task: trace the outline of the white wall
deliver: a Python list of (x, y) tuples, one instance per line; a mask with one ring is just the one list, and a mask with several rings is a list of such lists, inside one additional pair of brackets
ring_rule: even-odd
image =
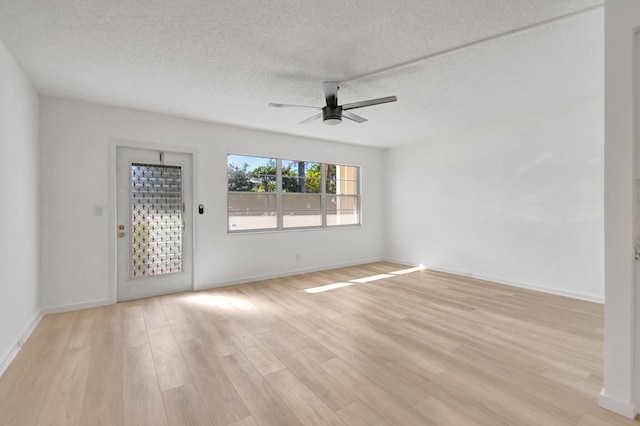
[(387, 156), (389, 183), (387, 236), (391, 258), (414, 264), (422, 263), (434, 268), (594, 300), (603, 300), (603, 101), (600, 93), (600, 99), (513, 120), (491, 123), (463, 134), (453, 135), (389, 150)]
[[(634, 76), (634, 38), (640, 23), (640, 3), (636, 0), (606, 0), (605, 5), (605, 215), (605, 345), (604, 387), (600, 397), (600, 405), (630, 417), (636, 416), (640, 407), (640, 331), (640, 293), (637, 282), (639, 275), (635, 270), (638, 266), (633, 253), (634, 237), (640, 236), (640, 229), (634, 226), (634, 186), (635, 176), (640, 176), (636, 169), (635, 124), (638, 112), (635, 106), (634, 97), (638, 76)], [(636, 205), (636, 214), (640, 213)]]
[(2, 198), (0, 212), (0, 375), (17, 350), (17, 343), (39, 319), (40, 310), (39, 293), (39, 200), (38, 125), (38, 96), (28, 80), (3, 44), (0, 42), (0, 192)]
[[(110, 298), (110, 240), (115, 234), (115, 229), (110, 229), (108, 216), (93, 216), (95, 205), (109, 206), (109, 165), (110, 145), (116, 139), (161, 146), (191, 147), (195, 149), (195, 205), (205, 204), (205, 215), (196, 215), (195, 288), (200, 289), (250, 279), (383, 259), (383, 215), (380, 207), (383, 203), (382, 154), (380, 150), (287, 136), (87, 103), (43, 97), (41, 101), (42, 209), (42, 300), (44, 309), (107, 303)], [(354, 164), (362, 167), (362, 228), (297, 231), (259, 234), (228, 235), (226, 229), (226, 153), (250, 154), (305, 160)], [(301, 254), (301, 262), (294, 261), (296, 253)]]

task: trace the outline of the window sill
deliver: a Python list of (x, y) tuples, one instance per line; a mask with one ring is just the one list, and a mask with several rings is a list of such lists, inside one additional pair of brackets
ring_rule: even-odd
[(291, 232), (314, 231), (337, 230), (353, 229), (362, 228), (362, 224), (356, 224), (352, 225), (342, 225), (322, 227), (300, 227), (296, 228), (276, 229), (243, 230), (235, 231), (231, 231), (227, 230), (227, 235), (246, 235), (261, 234), (286, 233)]

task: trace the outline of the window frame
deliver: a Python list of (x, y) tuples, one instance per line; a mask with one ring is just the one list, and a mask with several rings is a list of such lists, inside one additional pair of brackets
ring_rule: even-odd
[[(278, 194), (279, 181), (278, 174), (279, 167), (278, 166), (278, 159), (274, 157), (266, 157), (254, 155), (227, 153), (227, 169), (226, 173), (227, 179), (227, 201), (226, 206), (227, 226), (227, 233), (251, 232), (272, 232), (279, 229), (278, 215), (279, 207), (279, 200), (280, 198)], [(275, 191), (229, 191), (229, 157), (234, 155), (248, 157), (253, 157), (268, 160), (267, 163), (273, 159), (276, 163), (276, 187)], [(237, 230), (238, 231), (229, 229), (230, 207), (230, 194), (255, 194), (253, 195), (263, 194), (266, 196), (271, 196), (275, 197), (275, 210), (274, 210), (276, 221), (276, 227), (256, 228)], [(263, 175), (266, 176), (273, 176), (271, 175)]]
[[(227, 182), (226, 186), (227, 190), (227, 195), (226, 222), (227, 234), (245, 234), (300, 231), (331, 229), (354, 228), (362, 226), (362, 212), (361, 195), (362, 193), (361, 166), (343, 163), (300, 160), (291, 160), (284, 158), (270, 156), (264, 157), (259, 155), (245, 154), (240, 154), (233, 152), (227, 152)], [(257, 193), (253, 191), (229, 191), (229, 175), (228, 171), (229, 163), (229, 156), (237, 156), (254, 157), (268, 159), (275, 159), (276, 163), (276, 190), (270, 193), (276, 195), (276, 227), (232, 230), (230, 228), (229, 194)], [(283, 191), (283, 182), (282, 165), (283, 161), (303, 161), (306, 163), (316, 163), (320, 164), (320, 192), (311, 194), (316, 194), (320, 196), (320, 207), (321, 225), (312, 226), (284, 227), (284, 195), (305, 194), (297, 192), (287, 192)], [(330, 225), (327, 222), (327, 197), (341, 195), (352, 197), (356, 198), (357, 214), (357, 223)], [(349, 167), (355, 168), (356, 172), (355, 186), (356, 190), (356, 194), (333, 194), (327, 192), (327, 166), (330, 165)]]

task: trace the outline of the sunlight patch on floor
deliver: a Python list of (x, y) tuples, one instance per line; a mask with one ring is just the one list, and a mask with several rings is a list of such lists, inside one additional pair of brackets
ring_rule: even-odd
[(335, 289), (344, 287), (354, 285), (353, 283), (341, 282), (337, 283), (335, 283), (317, 287), (306, 289), (305, 288), (304, 292), (309, 293), (317, 293)]
[(415, 272), (422, 270), (424, 270), (427, 268), (423, 265), (421, 265), (416, 267), (390, 272), (390, 274), (398, 275), (402, 275), (410, 273)]
[(195, 303), (208, 306), (226, 309), (234, 308), (244, 310), (249, 310), (253, 309), (253, 304), (245, 300), (236, 297), (230, 296), (212, 294), (208, 294), (197, 294), (190, 296), (188, 300)]
[(325, 285), (303, 290), (306, 293), (313, 294), (345, 287), (353, 285), (356, 283), (365, 283), (394, 277), (400, 275), (408, 274), (414, 272), (425, 270), (425, 266), (421, 264), (421, 265), (414, 267), (390, 272), (387, 274), (380, 274), (351, 280), (348, 282), (342, 282)]
[(393, 277), (393, 275), (385, 274), (378, 274), (380, 275), (376, 275), (362, 278), (358, 279), (351, 280), (351, 282), (358, 283), (364, 283)]

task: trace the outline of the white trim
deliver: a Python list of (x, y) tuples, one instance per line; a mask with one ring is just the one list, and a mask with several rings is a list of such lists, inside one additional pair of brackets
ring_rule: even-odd
[(27, 340), (33, 331), (39, 323), (43, 316), (43, 311), (38, 311), (34, 316), (27, 327), (24, 332), (20, 334), (16, 339), (16, 344), (8, 352), (0, 362), (0, 377), (2, 376), (10, 364), (16, 356), (20, 350), (22, 346)]
[(73, 311), (91, 308), (103, 306), (110, 305), (114, 303), (110, 298), (105, 298), (87, 302), (73, 304), (53, 306), (51, 307), (43, 308), (43, 315), (52, 314)]
[(197, 286), (193, 291), (201, 291), (219, 287), (223, 287), (253, 282), (302, 274), (322, 271), (366, 264), (376, 262), (384, 261), (384, 258), (376, 258), (372, 259), (368, 259), (351, 262), (329, 265), (318, 267), (314, 267), (302, 269), (296, 269), (283, 273), (251, 276), (235, 280), (220, 282), (212, 284), (205, 284)]
[(630, 402), (626, 401), (620, 401), (605, 395), (603, 388), (599, 395), (599, 406), (608, 410), (629, 418), (633, 419), (639, 414), (638, 408), (635, 403)]
[[(470, 277), (477, 279), (505, 285), (537, 291), (545, 293), (563, 296), (602, 304), (604, 303), (604, 298), (600, 296), (564, 290), (550, 287), (546, 287), (525, 283), (512, 281), (474, 273), (452, 269), (439, 267), (428, 265), (424, 265), (425, 269), (456, 275)], [(387, 261), (406, 264), (414, 266), (418, 266), (413, 263), (395, 259), (386, 259)]]
[[(362, 224), (346, 224), (344, 225), (332, 225), (324, 227), (319, 226), (309, 227), (297, 227), (278, 229), (280, 228), (272, 228), (254, 229), (231, 231), (227, 230), (227, 235), (231, 236), (240, 235), (270, 234), (276, 234), (286, 232), (320, 231), (353, 229), (358, 229), (362, 228)], [(228, 220), (227, 222), (227, 229), (228, 227)]]

